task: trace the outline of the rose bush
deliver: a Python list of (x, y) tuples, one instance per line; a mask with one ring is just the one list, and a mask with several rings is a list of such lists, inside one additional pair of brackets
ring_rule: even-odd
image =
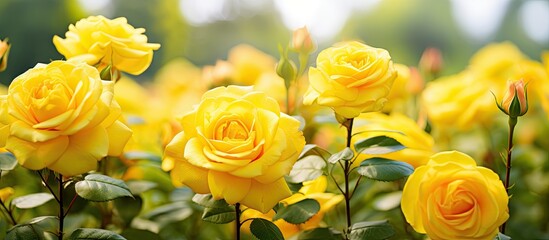
[(58, 51), (68, 59), (72, 59), (84, 61), (91, 65), (96, 65), (100, 70), (111, 64), (115, 69), (135, 75), (140, 74), (146, 70), (152, 62), (153, 54), (153, 50), (157, 50), (160, 46), (160, 44), (147, 43), (147, 37), (144, 35), (145, 29), (141, 28), (135, 28), (127, 23), (127, 19), (122, 17), (111, 20), (101, 16), (91, 16), (77, 22), (73, 25), (69, 25), (69, 30), (65, 35), (64, 39), (58, 36), (54, 36), (53, 42)]
[(381, 109), (397, 75), (396, 71), (393, 66), (389, 52), (383, 49), (371, 47), (361, 43), (355, 41), (351, 42), (345, 42), (337, 44), (320, 52), (316, 61), (316, 68), (312, 67), (308, 70), (310, 84), (304, 96), (304, 104), (309, 105), (314, 103), (332, 108), (337, 114), (346, 118), (353, 118), (364, 112), (377, 111)]
[(230, 204), (241, 203), (266, 214), (280, 200), (292, 195), (283, 177), (289, 172), (305, 144), (304, 138), (299, 128), (300, 122), (279, 111), (278, 102), (262, 93), (253, 91), (251, 87), (228, 86), (215, 88), (205, 93), (200, 104), (192, 111), (182, 117), (180, 121), (183, 128), (166, 147), (163, 165), (164, 170), (171, 170), (172, 179), (176, 185), (187, 185), (197, 193), (211, 193), (215, 199), (224, 199)]
[(120, 107), (113, 99), (113, 92), (114, 82), (102, 81), (99, 77), (99, 72), (94, 68), (84, 63), (76, 63), (61, 61), (54, 61), (47, 65), (38, 65), (15, 78), (9, 87), (7, 95), (0, 96), (0, 147), (5, 146), (7, 150), (13, 153), (21, 165), (32, 170), (38, 170), (46, 167), (67, 176), (77, 175), (96, 169), (97, 161), (108, 155), (119, 155), (132, 132), (121, 122), (117, 120), (121, 113)]
[(437, 153), (432, 156), (430, 161), (424, 166), (418, 167), (412, 175), (410, 175), (404, 187), (401, 203), (401, 207), (407, 221), (417, 232), (425, 233), (432, 239), (493, 239), (498, 232), (498, 227), (509, 218), (508, 203), (508, 197), (505, 189), (497, 174), (487, 168), (477, 166), (475, 161), (468, 155), (455, 151)]

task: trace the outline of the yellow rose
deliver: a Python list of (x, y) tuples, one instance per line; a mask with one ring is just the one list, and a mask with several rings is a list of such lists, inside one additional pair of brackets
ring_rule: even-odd
[[(344, 199), (343, 195), (339, 195), (325, 192), (327, 187), (327, 180), (326, 176), (322, 176), (314, 180), (303, 182), (303, 186), (298, 192), (280, 202), (288, 205), (296, 203), (305, 199), (313, 199), (319, 202), (320, 208), (317, 214), (316, 214), (310, 219), (304, 223), (298, 225), (289, 223), (281, 219), (277, 220), (273, 222), (281, 231), (286, 240), (302, 231), (323, 226), (322, 221), (324, 215)], [(263, 218), (268, 220), (272, 220), (275, 214), (274, 210), (270, 210), (268, 213), (264, 214), (258, 211), (252, 209), (248, 209), (242, 212), (242, 220), (253, 218)], [(246, 221), (241, 228), (244, 230), (249, 230), (250, 221)]]
[(401, 112), (405, 112), (406, 109), (409, 108), (406, 103), (412, 95), (408, 88), (408, 86), (412, 80), (412, 74), (410, 69), (408, 66), (401, 64), (394, 64), (394, 67), (398, 74), (394, 81), (393, 85), (389, 93), (386, 97), (387, 101), (383, 107), (383, 112), (390, 112), (394, 111)]
[(406, 219), (417, 232), (425, 233), (432, 239), (493, 239), (498, 232), (498, 227), (508, 219), (508, 197), (504, 187), (497, 174), (486, 168), (477, 166), (475, 160), (465, 154), (455, 151), (449, 151), (433, 155), (427, 165), (419, 167), (409, 177), (404, 187), (402, 196), (401, 207)]
[[(132, 132), (123, 124), (117, 120), (121, 111), (118, 104), (113, 99), (113, 90), (114, 82), (102, 81), (99, 77), (99, 72), (94, 68), (84, 63), (77, 63), (61, 61), (54, 61), (46, 65), (38, 65), (15, 78), (9, 87), (8, 94), (0, 97), (0, 123), (6, 125), (0, 129), (0, 139), (5, 139), (6, 149), (14, 154), (20, 165), (29, 169), (38, 170), (46, 167), (67, 176), (77, 175), (96, 169), (97, 161), (108, 155), (119, 155)], [(0, 146), (5, 144), (1, 141)]]
[(0, 190), (0, 200), (5, 203), (14, 193), (14, 189), (11, 187), (5, 187), (1, 189)]
[(135, 28), (127, 23), (127, 19), (122, 17), (111, 20), (101, 16), (91, 16), (77, 22), (69, 26), (69, 30), (65, 35), (65, 39), (54, 35), (53, 42), (58, 51), (68, 59), (74, 59), (84, 61), (91, 65), (96, 65), (101, 68), (111, 64), (117, 70), (136, 75), (140, 74), (146, 70), (151, 63), (153, 56), (153, 50), (157, 50), (160, 46), (160, 44), (147, 43), (147, 37), (144, 35), (145, 29), (141, 28)]
[(382, 107), (397, 75), (389, 54), (386, 50), (378, 48), (374, 48), (355, 41), (352, 42), (345, 42), (337, 44), (320, 52), (317, 58), (316, 63), (317, 67), (309, 68), (309, 77), (310, 85), (304, 97), (304, 104), (309, 105), (315, 103), (324, 106), (331, 107), (337, 114), (346, 118), (354, 118), (363, 112), (380, 111)]
[[(388, 115), (376, 112), (361, 114), (355, 121), (354, 131), (358, 134), (353, 137), (353, 140), (359, 140), (379, 136), (386, 136), (394, 138), (407, 148), (391, 153), (380, 155), (376, 155), (362, 154), (361, 160), (374, 157), (381, 157), (409, 163), (415, 168), (423, 165), (427, 163), (429, 159), (434, 153), (434, 142), (433, 137), (422, 130), (413, 120), (399, 113), (395, 113)], [(359, 164), (358, 160), (356, 163)]]
[(487, 124), (492, 122), (497, 111), (494, 99), (486, 85), (478, 82), (477, 77), (470, 71), (465, 71), (456, 75), (444, 77), (432, 82), (428, 83), (421, 97), (422, 104), (429, 118), (435, 127), (453, 127), (464, 130), (469, 129), (476, 124)]
[(175, 183), (187, 185), (197, 193), (211, 193), (215, 199), (224, 199), (230, 204), (241, 203), (246, 206), (266, 213), (281, 200), (291, 195), (283, 176), (290, 171), (305, 143), (304, 137), (299, 129), (299, 121), (280, 112), (277, 102), (263, 93), (252, 91), (251, 87), (228, 86), (215, 88), (205, 93), (200, 104), (192, 111), (182, 117), (180, 122), (183, 128), (166, 147), (163, 168), (170, 169), (172, 178)]

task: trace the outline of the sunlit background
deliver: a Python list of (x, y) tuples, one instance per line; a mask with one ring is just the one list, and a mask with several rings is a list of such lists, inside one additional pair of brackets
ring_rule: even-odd
[(549, 48), (549, 0), (446, 0), (293, 0), (168, 0), (146, 1), (118, 0), (53, 0), (43, 1), (21, 0), (1, 0), (0, 5), (0, 38), (9, 38), (12, 45), (8, 70), (0, 76), (1, 84), (7, 84), (15, 77), (37, 63), (63, 58), (55, 50), (51, 40), (54, 34), (63, 36), (69, 24), (89, 15), (99, 14), (112, 18), (125, 15), (133, 26), (146, 28), (150, 42), (162, 43), (162, 48), (157, 52), (152, 67), (138, 79), (145, 82), (163, 65), (174, 58), (183, 57), (200, 66), (214, 64), (217, 59), (225, 59), (230, 48), (241, 43), (250, 44), (276, 57), (278, 44), (287, 44), (292, 30), (305, 25), (309, 28), (321, 49), (341, 40), (358, 39), (370, 45), (388, 49), (396, 62), (415, 66), (422, 52), (426, 47), (436, 47), (442, 50), (447, 74), (459, 71), (467, 65), (467, 61), (473, 52), (490, 42), (511, 41), (532, 58), (539, 59), (541, 51)]

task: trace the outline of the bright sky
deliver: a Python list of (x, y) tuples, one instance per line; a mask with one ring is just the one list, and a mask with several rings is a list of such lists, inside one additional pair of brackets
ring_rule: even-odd
[[(224, 21), (234, 19), (240, 16), (251, 15), (270, 5), (270, 1), (273, 3), (284, 24), (290, 31), (303, 26), (307, 26), (314, 38), (320, 42), (329, 41), (336, 36), (346, 23), (349, 17), (355, 13), (363, 13), (374, 7), (383, 0), (251, 0), (179, 0), (181, 13), (192, 26), (204, 26), (217, 21)], [(452, 14), (456, 22), (463, 32), (473, 40), (480, 42), (488, 42), (500, 27), (511, 0), (450, 0), (452, 8)], [(530, 0), (523, 2), (520, 8), (518, 21), (522, 26), (528, 37), (541, 44), (549, 43), (549, 1), (543, 0)], [(101, 14), (109, 16), (109, 6), (113, 0), (78, 0), (90, 14)]]

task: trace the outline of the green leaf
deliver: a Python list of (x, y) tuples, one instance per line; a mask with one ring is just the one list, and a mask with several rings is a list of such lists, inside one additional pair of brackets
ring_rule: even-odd
[(25, 196), (18, 197), (13, 199), (11, 203), (17, 207), (17, 208), (24, 209), (28, 209), (40, 206), (53, 199), (55, 199), (53, 195), (49, 193), (34, 193), (36, 194), (23, 195)]
[(154, 188), (158, 186), (158, 184), (154, 182), (150, 181), (140, 180), (130, 180), (132, 181), (127, 181), (126, 183), (129, 189), (133, 195), (138, 195), (144, 192)]
[(150, 231), (140, 229), (128, 228), (129, 229), (125, 229), (121, 234), (121, 236), (131, 240), (132, 239), (138, 239), (155, 240), (159, 240), (161, 239), (159, 235)]
[(375, 221), (361, 222), (355, 223), (351, 228), (350, 240), (357, 240), (362, 239), (366, 240), (387, 239), (395, 234), (393, 227), (389, 224), (387, 220), (383, 220), (379, 221)]
[(359, 141), (354, 144), (357, 153), (374, 154), (385, 154), (401, 150), (405, 148), (401, 143), (394, 139), (390, 137), (386, 136), (378, 136), (370, 138)]
[(235, 220), (236, 218), (236, 214), (235, 210), (233, 206), (226, 206), (228, 207), (220, 208), (205, 208), (202, 217), (203, 220), (211, 223), (222, 224), (231, 222)]
[(210, 194), (195, 194), (192, 199), (192, 201), (202, 206), (209, 208), (225, 208), (229, 207), (229, 204), (223, 199), (218, 200), (214, 200), (212, 195)]
[(328, 162), (329, 162), (333, 164), (341, 160), (345, 161), (349, 161), (353, 159), (354, 157), (354, 152), (348, 147), (346, 147), (346, 148), (339, 152), (329, 157)]
[(130, 198), (119, 198), (114, 200), (114, 205), (117, 210), (118, 214), (127, 226), (129, 226), (132, 220), (140, 213), (142, 208), (143, 202), (142, 198), (138, 196), (137, 195), (134, 199)]
[(85, 199), (92, 201), (100, 202), (113, 200), (117, 198), (124, 197), (133, 197), (133, 196), (128, 187), (122, 180), (112, 178), (104, 175), (98, 174), (90, 174), (85, 177), (82, 181), (76, 183), (75, 188), (78, 195)]
[(403, 162), (382, 158), (369, 158), (371, 159), (364, 160), (357, 169), (359, 174), (373, 180), (382, 181), (394, 181), (408, 176), (413, 173), (414, 169), (410, 164)]
[(320, 209), (320, 205), (317, 200), (311, 199), (305, 199), (296, 203), (288, 205), (282, 208), (279, 208), (277, 212), (273, 218), (273, 222), (279, 219), (284, 219), (286, 222), (294, 224), (299, 224), (303, 223), (307, 221), (317, 213)]
[(259, 218), (254, 218), (251, 223), (250, 226), (250, 230), (253, 235), (260, 240), (284, 240), (284, 238), (279, 228), (273, 223), (265, 219)]
[(59, 221), (57, 217), (51, 216), (42, 216), (40, 217), (34, 218), (25, 223), (17, 225), (13, 227), (8, 231), (6, 235), (6, 239), (20, 240), (35, 239), (43, 240), (48, 239), (57, 239), (54, 233), (58, 232), (58, 225)]
[(338, 240), (342, 239), (342, 237), (340, 233), (335, 233), (332, 229), (328, 228), (313, 228), (315, 229), (306, 230), (299, 234), (298, 239), (299, 240)]
[(192, 215), (193, 211), (186, 203), (182, 202), (173, 202), (175, 203), (170, 203), (156, 208), (144, 215), (144, 219), (145, 218), (160, 224), (164, 224), (181, 221)]
[(511, 240), (511, 237), (508, 236), (500, 232), (497, 232), (499, 233), (495, 236), (494, 240)]
[(331, 153), (326, 150), (319, 147), (315, 144), (306, 144), (302, 150), (298, 158), (299, 159), (309, 155), (315, 155), (323, 157), (323, 159), (325, 159), (332, 155), (331, 154)]
[(326, 163), (323, 158), (315, 155), (309, 155), (298, 161), (294, 165), (291, 170), (287, 179), (291, 182), (295, 183), (313, 180), (319, 177), (323, 174), (323, 170), (326, 166)]
[(4, 153), (0, 153), (0, 171), (9, 171), (13, 169), (17, 166), (17, 161), (13, 154), (12, 154), (8, 152), (2, 152)]
[(92, 240), (90, 239), (97, 240), (126, 240), (126, 238), (122, 237), (122, 236), (111, 231), (101, 229), (83, 228), (77, 228), (79, 229), (74, 230), (70, 236), (69, 236), (68, 240)]

